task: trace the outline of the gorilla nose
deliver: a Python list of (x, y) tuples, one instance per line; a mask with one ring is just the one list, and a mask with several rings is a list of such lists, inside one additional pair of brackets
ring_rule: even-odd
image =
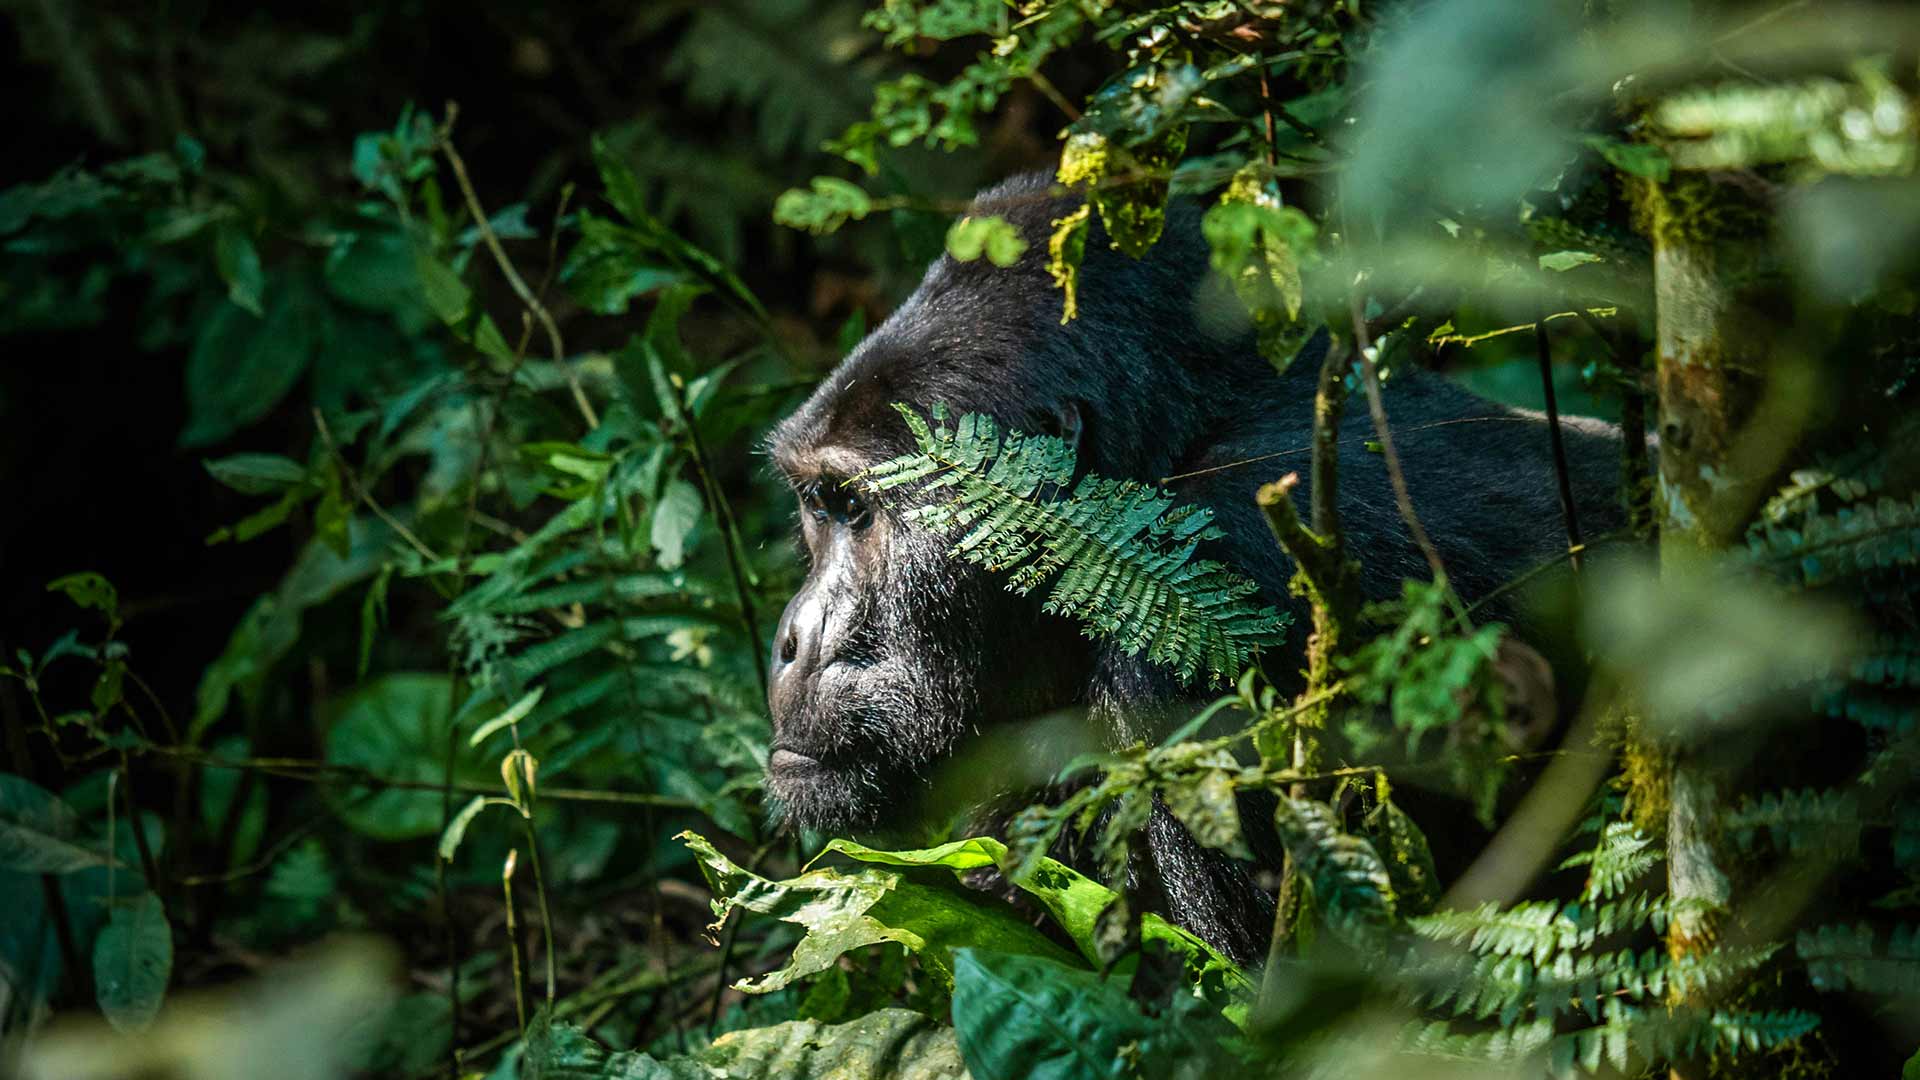
[(825, 609), (813, 589), (803, 589), (788, 604), (776, 629), (773, 645), (771, 676), (777, 686), (802, 683), (820, 663), (820, 651), (825, 619)]

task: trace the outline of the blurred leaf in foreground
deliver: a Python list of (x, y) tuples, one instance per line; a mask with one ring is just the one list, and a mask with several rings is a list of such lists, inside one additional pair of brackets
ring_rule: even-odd
[(290, 964), (231, 991), (197, 995), (173, 1004), (154, 1026), (138, 1036), (117, 1034), (97, 1019), (56, 1022), (27, 1052), (21, 1063), (23, 1080), (132, 1080), (164, 1076), (183, 1080), (337, 1080), (359, 1067), (389, 1004), (393, 957), (388, 947), (368, 939), (351, 939), (332, 944), (306, 960)]

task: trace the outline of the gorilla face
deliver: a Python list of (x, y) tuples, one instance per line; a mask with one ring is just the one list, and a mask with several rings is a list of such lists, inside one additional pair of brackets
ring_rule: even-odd
[[(791, 820), (807, 828), (877, 832), (909, 826), (948, 758), (979, 731), (1070, 704), (1085, 686), (1092, 653), (1070, 624), (1041, 610), (1041, 600), (1007, 593), (1000, 581), (947, 555), (951, 539), (903, 523), (904, 505), (876, 502), (852, 480), (861, 471), (911, 447), (907, 432), (888, 402), (923, 396), (898, 380), (849, 377), (832, 380), (773, 434), (772, 455), (799, 502), (799, 535), (810, 569), (775, 630), (767, 687), (775, 741), (767, 766), (770, 789)], [(966, 802), (997, 792), (953, 792)], [(869, 347), (864, 360), (888, 351)], [(956, 412), (978, 406), (954, 401)]]
[(1042, 614), (1038, 600), (1011, 595), (987, 574), (948, 557), (949, 540), (903, 523), (897, 506), (877, 504), (849, 481), (863, 469), (906, 447), (906, 432), (889, 408), (869, 422), (884, 425), (892, 448), (880, 452), (870, 438), (862, 451), (833, 441), (819, 414), (846, 414), (850, 403), (828, 388), (775, 434), (772, 455), (797, 495), (801, 544), (811, 569), (785, 610), (773, 637), (769, 688), (775, 740), (769, 762), (770, 790), (794, 822), (806, 828), (876, 832), (908, 826), (944, 762), (973, 735), (1001, 721), (1029, 716), (1066, 704), (1083, 645), (1063, 620)]
[[(901, 520), (911, 494), (875, 506), (849, 481), (868, 468), (914, 448), (894, 405), (992, 415), (1000, 428), (1060, 436), (1076, 449), (1080, 469), (1113, 476), (1165, 476), (1199, 408), (1183, 364), (1218, 373), (1227, 353), (1204, 334), (1184, 333), (1208, 256), (1195, 221), (1143, 261), (1106, 251), (1097, 234), (1088, 244), (1081, 312), (1069, 325), (1045, 261), (1051, 223), (1078, 203), (1055, 195), (1049, 175), (1035, 175), (982, 195), (975, 208), (1019, 223), (1030, 255), (1014, 268), (937, 259), (916, 291), (828, 376), (811, 398), (774, 430), (768, 450), (799, 501), (800, 532), (811, 572), (781, 619), (772, 646), (769, 693), (775, 739), (769, 763), (769, 789), (795, 822), (808, 828), (871, 831), (907, 825), (931, 793), (945, 810), (990, 800), (1040, 758), (1031, 745), (968, 765), (952, 792), (931, 790), (942, 766), (972, 735), (1090, 701), (1097, 654), (1070, 620), (1042, 612), (1040, 593), (1017, 597), (986, 572), (947, 556), (955, 537), (933, 536)], [(1262, 380), (1272, 379), (1262, 360), (1247, 350)]]

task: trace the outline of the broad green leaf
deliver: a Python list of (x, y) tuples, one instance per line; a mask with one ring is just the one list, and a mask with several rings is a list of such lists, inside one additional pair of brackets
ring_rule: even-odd
[(813, 870), (787, 881), (773, 882), (740, 868), (699, 835), (684, 831), (679, 836), (693, 851), (716, 896), (711, 906), (721, 921), (737, 906), (801, 926), (806, 931), (786, 966), (762, 977), (739, 980), (735, 987), (751, 993), (771, 992), (830, 967), (848, 951), (883, 942), (897, 942), (920, 955), (922, 963), (943, 983), (950, 983), (952, 950), (969, 944), (1002, 952), (1044, 956), (1071, 964), (1074, 957), (1025, 922), (1013, 908), (989, 894), (922, 884), (900, 873), (874, 868), (848, 872), (832, 869)]
[(1567, 250), (1540, 255), (1537, 261), (1541, 269), (1557, 272), (1565, 272), (1581, 265), (1602, 262), (1604, 257), (1591, 252), (1574, 250)]
[(283, 455), (264, 453), (239, 453), (216, 459), (203, 461), (203, 466), (212, 477), (233, 490), (250, 495), (276, 494), (307, 479), (307, 467)]
[(354, 829), (379, 840), (401, 840), (434, 835), (441, 830), (442, 796), (439, 790), (448, 754), (454, 753), (454, 779), (474, 783), (499, 781), (486, 756), (453, 736), (450, 720), (451, 681), (445, 674), (399, 673), (374, 680), (330, 705), (326, 744), (329, 763), (366, 770), (382, 778), (422, 786), (418, 788), (341, 786), (331, 792), (334, 809)]
[(1332, 927), (1354, 940), (1368, 940), (1394, 924), (1393, 888), (1384, 863), (1366, 839), (1346, 832), (1326, 804), (1306, 799), (1281, 798), (1275, 810), (1275, 825), (1290, 854), (1310, 885), (1315, 907)]
[(169, 981), (173, 959), (172, 931), (160, 899), (149, 891), (134, 899), (114, 902), (108, 922), (95, 940), (92, 957), (97, 1000), (111, 1025), (124, 1032), (137, 1032), (149, 1027), (158, 1011)]
[(88, 571), (65, 575), (48, 583), (46, 591), (64, 593), (76, 604), (83, 608), (100, 611), (111, 620), (117, 615), (117, 590), (102, 574)]
[(92, 867), (110, 865), (110, 857), (79, 842), (81, 825), (71, 809), (52, 794), (18, 776), (0, 772), (0, 869), (32, 873), (64, 874)]
[[(1186, 144), (1186, 127), (1175, 124), (1148, 141), (1126, 147), (1111, 141), (1107, 135), (1097, 130), (1078, 130), (1068, 137), (1056, 176), (1061, 184), (1070, 186), (1089, 184), (1089, 199), (1099, 213), (1112, 248), (1134, 258), (1140, 258), (1158, 239), (1164, 227), (1169, 185), (1166, 179), (1181, 158)], [(1102, 179), (1122, 175), (1139, 178), (1123, 184), (1101, 186)]]
[[(1058, 861), (1044, 855), (1023, 865), (1013, 865), (1006, 844), (992, 837), (974, 837), (920, 850), (882, 851), (839, 838), (829, 842), (826, 849), (865, 863), (900, 866), (941, 867), (960, 878), (975, 870), (999, 868), (1009, 882), (1030, 895), (1048, 911), (1090, 965), (1104, 964), (1097, 938), (1100, 915), (1119, 898), (1114, 891)], [(1219, 1007), (1230, 1008), (1253, 987), (1235, 964), (1197, 936), (1151, 912), (1141, 916), (1141, 940), (1160, 944), (1182, 957), (1187, 982)]]
[(234, 628), (221, 655), (203, 671), (197, 691), (195, 712), (187, 733), (188, 744), (198, 744), (210, 726), (224, 715), (236, 690), (251, 708), (275, 665), (298, 640), (304, 612), (371, 574), (385, 563), (392, 534), (385, 525), (362, 518), (351, 524), (352, 549), (345, 559), (316, 541), (305, 547), (276, 590), (259, 598)]
[(655, 246), (635, 230), (583, 211), (579, 218), (581, 238), (568, 254), (559, 277), (578, 302), (599, 315), (625, 315), (632, 299), (687, 280), (687, 275), (677, 268), (661, 265)]
[(326, 289), (334, 297), (358, 309), (390, 315), (402, 330), (412, 335), (427, 331), (436, 320), (416, 266), (415, 242), (397, 229), (342, 233), (327, 257), (323, 270)]
[(1665, 150), (1651, 143), (1627, 142), (1599, 135), (1588, 135), (1585, 140), (1586, 145), (1599, 153), (1611, 165), (1625, 173), (1663, 183), (1670, 178), (1672, 163)]
[(231, 304), (219, 305), (203, 320), (185, 369), (190, 421), (180, 436), (182, 446), (212, 445), (271, 412), (299, 380), (326, 339), (327, 311), (297, 280), (276, 277), (264, 319)]
[(469, 746), (477, 747), (494, 733), (520, 722), (537, 706), (545, 692), (545, 687), (541, 686), (527, 692), (508, 709), (479, 726), (469, 738)]
[(204, 1080), (340, 1080), (363, 1073), (356, 1070), (389, 1010), (400, 967), (391, 951), (368, 936), (340, 938), (301, 951), (301, 959), (273, 964), (263, 976), (220, 989), (196, 991), (163, 1011), (150, 1029), (137, 1035), (117, 1033), (102, 1021), (56, 1025), (40, 1032), (24, 1051), (22, 1076), (36, 1080), (68, 1080), (141, 1077)]
[(311, 488), (302, 486), (289, 488), (275, 501), (248, 515), (232, 525), (219, 527), (208, 535), (204, 542), (209, 546), (230, 541), (244, 543), (269, 532), (287, 522), (294, 512), (317, 492)]
[(650, 538), (659, 565), (666, 569), (677, 569), (684, 564), (690, 539), (704, 511), (704, 501), (698, 488), (683, 479), (675, 479), (668, 484), (652, 514)]
[(592, 154), (606, 189), (607, 198), (632, 226), (635, 236), (651, 247), (667, 263), (702, 279), (719, 291), (732, 297), (757, 319), (766, 321), (767, 313), (758, 300), (735, 273), (712, 255), (684, 239), (647, 211), (638, 181), (630, 167), (614, 153), (604, 140), (596, 136), (591, 143)]
[(957, 220), (946, 234), (946, 249), (954, 258), (964, 262), (976, 261), (984, 255), (993, 264), (1004, 268), (1014, 265), (1028, 245), (1011, 223), (996, 215), (982, 217), (964, 216)]
[(1305, 294), (1302, 269), (1313, 250), (1315, 225), (1302, 211), (1282, 204), (1277, 184), (1250, 166), (1237, 173), (1220, 200), (1203, 215), (1202, 230), (1209, 245), (1211, 265), (1229, 280), (1255, 327), (1260, 352), (1276, 370), (1283, 373), (1312, 331), (1301, 318)]
[(550, 1022), (543, 1013), (529, 1028), (526, 1051), (520, 1062), (520, 1080), (848, 1080), (962, 1080), (967, 1074), (951, 1029), (918, 1012), (888, 1007), (839, 1025), (801, 1020), (723, 1034), (704, 1050), (661, 1060), (641, 1052), (609, 1052), (572, 1024)]
[(849, 220), (863, 220), (872, 210), (872, 198), (856, 184), (835, 177), (817, 176), (812, 180), (810, 189), (790, 189), (779, 196), (775, 203), (773, 214), (776, 223), (822, 235), (836, 231)]
[(1206, 1056), (1197, 1042), (1182, 1037), (1175, 1021), (1146, 1017), (1128, 995), (1127, 978), (1068, 967), (1039, 957), (1007, 955), (971, 948), (956, 952), (952, 1016), (960, 1051), (972, 1080), (1068, 1080), (1205, 1075)]
[(256, 316), (264, 315), (262, 300), (265, 284), (264, 274), (258, 253), (247, 231), (237, 223), (229, 221), (221, 224), (215, 235), (216, 266), (221, 278), (227, 283), (229, 299), (238, 306)]
[[(1424, 832), (1415, 821), (1390, 798), (1383, 796), (1378, 806), (1368, 817), (1367, 822), (1392, 884), (1395, 910), (1406, 916), (1422, 914), (1430, 910), (1440, 895), (1440, 878)], [(1379, 784), (1385, 786), (1384, 775)]]
[(1169, 810), (1199, 843), (1244, 860), (1251, 860), (1253, 856), (1242, 834), (1234, 778), (1239, 766), (1226, 751), (1220, 751), (1220, 757), (1227, 759), (1201, 771), (1190, 780), (1167, 786), (1162, 793)]
[(429, 305), (442, 321), (450, 326), (466, 318), (471, 306), (471, 290), (453, 269), (429, 252), (420, 251), (415, 254), (415, 269)]
[(475, 795), (453, 818), (443, 832), (438, 844), (438, 856), (445, 861), (452, 861), (470, 825), (484, 809), (491, 805), (515, 806), (511, 799)]

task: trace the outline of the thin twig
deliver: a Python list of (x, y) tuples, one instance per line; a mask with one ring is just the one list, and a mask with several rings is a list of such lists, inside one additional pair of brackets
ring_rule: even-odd
[(1263, 62), (1259, 69), (1259, 93), (1264, 119), (1265, 139), (1269, 164), (1278, 167), (1278, 155), (1274, 113), (1276, 109), (1271, 97), (1267, 70)]
[[(448, 1051), (449, 1080), (459, 1080), (463, 1066), (458, 1049), (462, 1007), (459, 989), (462, 961), (458, 929), (454, 921), (448, 877), (448, 859), (435, 858), (435, 885), (445, 951), (448, 959), (449, 1038)], [(459, 725), (449, 722), (446, 745), (442, 757), (441, 802), (442, 818), (439, 835), (445, 836), (453, 821), (454, 774)], [(453, 672), (449, 682), (449, 717), (458, 717), (460, 710), (458, 672)], [(506, 884), (511, 920), (511, 881)]]
[(1436, 582), (1445, 583), (1448, 579), (1443, 560), (1415, 512), (1393, 439), (1381, 394), (1379, 378), (1357, 288), (1350, 298), (1350, 307), (1356, 340), (1356, 352), (1363, 370), (1363, 386), (1373, 424), (1400, 514), (1430, 567)]
[[(683, 982), (706, 975), (717, 966), (717, 959), (709, 954), (702, 954), (680, 970), (659, 972), (647, 971), (631, 976), (624, 970), (610, 974), (594, 984), (557, 1003), (552, 1014), (557, 1018), (568, 1018), (603, 1003), (651, 991), (671, 988)], [(519, 1036), (518, 1031), (507, 1031), (495, 1035), (462, 1051), (463, 1058), (471, 1063), (509, 1044)]]
[(1536, 351), (1544, 397), (1550, 445), (1555, 471), (1556, 483), (1567, 539), (1569, 564), (1576, 573), (1580, 570), (1580, 551), (1584, 546), (1581, 534), (1561, 428), (1546, 321), (1543, 317), (1535, 325)]
[(576, 406), (590, 430), (598, 428), (599, 419), (573, 367), (567, 363), (562, 337), (550, 312), (521, 276), (505, 252), (489, 221), (461, 157), (451, 142), (450, 134), (459, 112), (456, 104), (449, 102), (445, 120), (437, 132), (438, 147), (449, 163), (480, 237), (512, 289), (545, 330), (555, 364), (566, 378)]
[(703, 440), (692, 417), (685, 407), (684, 390), (675, 384), (667, 398), (675, 413), (673, 418), (687, 434), (693, 463), (711, 512), (722, 529), (722, 540), (730, 575), (740, 606), (742, 622), (748, 638), (763, 701), (767, 699), (769, 688), (766, 653), (758, 628), (757, 613), (750, 586), (750, 576), (745, 563), (744, 544), (730, 505), (715, 479)]
[[(377, 774), (363, 768), (310, 759), (282, 758), (220, 758), (191, 747), (146, 747), (146, 752), (184, 759), (185, 763), (207, 768), (252, 769), (287, 778), (315, 782), (398, 790), (443, 791), (442, 782), (411, 780)], [(665, 795), (572, 788), (543, 788), (541, 797), (563, 801), (690, 809), (699, 808), (692, 800)], [(500, 795), (502, 790), (497, 786), (456, 780), (452, 790), (465, 794)]]
[[(1182, 480), (1313, 452), (1312, 444), (1254, 456), (1196, 470), (1161, 477), (1157, 482), (1162, 486)], [(1534, 423), (1533, 418), (1525, 416), (1499, 416), (1465, 417), (1427, 423), (1400, 429), (1400, 435), (1411, 435), (1439, 428), (1472, 423)], [(1343, 440), (1340, 445), (1346, 447), (1364, 446), (1370, 440), (1364, 436)]]
[(380, 520), (391, 528), (428, 562), (438, 562), (438, 556), (406, 526), (394, 517), (371, 496), (341, 452), (319, 407), (314, 407), (311, 411), (318, 432), (341, 473), (344, 480), (351, 489), (356, 499), (368, 507)]
[[(1466, 608), (1470, 616), (1508, 593), (1523, 586), (1536, 578), (1561, 566), (1561, 560), (1556, 557), (1542, 562), (1511, 578), (1479, 597)], [(1601, 544), (1626, 538), (1631, 535), (1631, 530), (1622, 529), (1602, 534), (1592, 541), (1583, 543), (1571, 553), (1582, 555)]]
[(1037, 90), (1065, 115), (1070, 123), (1077, 123), (1082, 117), (1081, 110), (1070, 101), (1044, 73), (1036, 68), (1028, 77)]
[(1584, 324), (1601, 342), (1623, 377), (1619, 421), (1622, 439), (1620, 493), (1629, 528), (1636, 535), (1649, 535), (1653, 529), (1652, 492), (1652, 466), (1647, 444), (1646, 415), (1647, 398), (1642, 360), (1638, 351), (1632, 352), (1592, 314), (1586, 305), (1574, 305), (1574, 309)]
[(511, 959), (511, 970), (517, 1019), (520, 1032), (525, 1035), (528, 1025), (526, 1002), (524, 965), (522, 959), (522, 945), (519, 938), (513, 891), (513, 879), (517, 862), (517, 849), (511, 849), (503, 864), (502, 879), (505, 908), (506, 931)]

